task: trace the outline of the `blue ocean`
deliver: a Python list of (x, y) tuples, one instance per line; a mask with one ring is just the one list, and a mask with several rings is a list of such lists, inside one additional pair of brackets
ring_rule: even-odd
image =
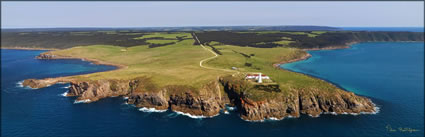
[[(136, 108), (126, 104), (122, 97), (107, 98), (93, 103), (85, 104), (74, 104), (75, 97), (62, 97), (68, 84), (57, 84), (43, 89), (30, 89), (19, 86), (19, 82), (25, 79), (63, 76), (111, 70), (116, 68), (110, 66), (96, 65), (80, 60), (38, 60), (33, 57), (45, 51), (29, 50), (1, 50), (1, 130), (2, 136), (424, 136), (424, 118), (424, 43), (415, 43), (365, 43), (357, 44), (348, 49), (319, 51), (309, 51), (314, 56), (307, 60), (284, 65), (281, 67), (324, 79), (357, 94), (371, 98), (373, 102), (380, 107), (380, 112), (376, 114), (362, 115), (322, 115), (316, 119), (303, 114), (300, 118), (288, 118), (280, 121), (248, 122), (240, 119), (236, 112), (224, 113), (212, 118), (196, 119), (168, 111), (160, 113), (140, 111)], [(398, 128), (411, 129), (417, 129), (411, 132), (398, 131)]]
[(424, 32), (424, 27), (343, 27), (340, 29), (348, 31), (399, 31), (416, 32)]

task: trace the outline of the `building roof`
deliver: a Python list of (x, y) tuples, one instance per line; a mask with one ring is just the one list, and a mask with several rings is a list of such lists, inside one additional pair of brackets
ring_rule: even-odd
[[(248, 74), (245, 76), (259, 76), (259, 74)], [(261, 76), (267, 76), (263, 74), (262, 74)]]

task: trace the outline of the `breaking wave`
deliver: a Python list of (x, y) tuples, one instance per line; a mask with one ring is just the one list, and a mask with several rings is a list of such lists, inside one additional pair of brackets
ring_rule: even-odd
[(35, 89), (37, 88), (32, 88), (28, 86), (24, 86), (23, 84), (24, 80), (20, 81), (19, 80), (16, 84), (16, 87), (27, 89)]
[(24, 80), (20, 81), (16, 83), (17, 85), (17, 87), (22, 87), (20, 88), (24, 87), (23, 84)]
[(217, 115), (209, 116), (205, 116), (201, 115), (197, 116), (198, 115), (191, 115), (191, 114), (178, 111), (173, 111), (177, 114), (187, 116), (191, 118), (198, 119), (207, 118), (211, 118), (219, 115), (219, 113), (215, 114)]
[(60, 88), (64, 88), (67, 89), (71, 87), (72, 86), (67, 86), (63, 87)]
[(168, 110), (166, 109), (162, 110), (158, 110), (154, 108), (150, 108), (142, 107), (144, 108), (140, 108), (139, 111), (146, 112), (150, 112), (148, 113), (155, 112), (165, 112)]
[(63, 93), (62, 92), (61, 96), (67, 97), (68, 91), (67, 91)]
[(261, 120), (249, 120), (243, 119), (241, 116), (240, 118), (245, 121), (250, 122), (267, 122), (278, 121), (282, 120), (286, 118), (294, 118), (296, 117), (290, 115), (282, 118), (280, 118), (272, 117), (263, 119)]
[(75, 104), (82, 103), (86, 103), (92, 101), (90, 99), (87, 99), (83, 100), (77, 100), (79, 101), (75, 100), (74, 103)]

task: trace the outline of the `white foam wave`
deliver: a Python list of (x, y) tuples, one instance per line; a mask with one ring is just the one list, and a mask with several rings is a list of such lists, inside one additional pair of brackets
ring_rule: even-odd
[(380, 108), (375, 106), (375, 108), (374, 106), (375, 112), (360, 112), (360, 114), (376, 114), (380, 112)]
[(87, 103), (91, 101), (90, 99), (87, 99), (83, 100), (77, 100), (79, 101), (75, 100), (74, 103), (74, 104), (83, 103)]
[(67, 89), (71, 87), (72, 86), (64, 86), (66, 87), (61, 87)]
[[(325, 112), (319, 114), (325, 114), (340, 115), (351, 115), (356, 116), (362, 114), (375, 114), (379, 113), (380, 109), (380, 108), (375, 106), (374, 108), (375, 112), (366, 112), (354, 113), (350, 113), (344, 112), (340, 114), (338, 114), (335, 112)], [(312, 117), (314, 117), (310, 115), (310, 114), (308, 115)], [(319, 117), (318, 115), (317, 117)]]
[(23, 84), (24, 80), (20, 81), (19, 80), (16, 84), (16, 87), (27, 89), (38, 89), (36, 88), (32, 88), (28, 86), (24, 86)]
[(229, 111), (224, 111), (224, 114), (230, 114)]
[(215, 114), (217, 115), (210, 116), (196, 115), (191, 115), (191, 114), (178, 111), (173, 111), (178, 114), (187, 116), (191, 118), (198, 119), (207, 118), (211, 118), (219, 115), (219, 113)]
[(271, 117), (267, 119), (269, 120), (278, 121), (283, 119), (285, 118), (282, 118), (278, 119), (280, 118)]
[(68, 91), (65, 92), (61, 94), (61, 95), (65, 97), (67, 97)]
[(314, 116), (310, 114), (308, 114), (309, 116), (315, 118), (320, 117), (321, 112), (319, 115), (315, 116)]
[(261, 120), (248, 120), (244, 119), (241, 117), (242, 120), (249, 122), (261, 122), (274, 121), (278, 121), (282, 120), (286, 118), (294, 118), (296, 117), (290, 115), (285, 117), (279, 118), (273, 117), (265, 118)]
[(236, 110), (236, 107), (232, 107), (228, 106), (225, 108), (229, 111), (233, 111)]
[(158, 110), (154, 108), (150, 108), (142, 107), (144, 108), (140, 108), (139, 111), (146, 112), (150, 112), (148, 113), (155, 112), (165, 112), (168, 110), (166, 109), (162, 110)]
[(24, 81), (23, 80), (16, 83), (17, 85), (17, 87), (24, 87), (23, 84)]
[(123, 100), (128, 100), (129, 97), (123, 97)]

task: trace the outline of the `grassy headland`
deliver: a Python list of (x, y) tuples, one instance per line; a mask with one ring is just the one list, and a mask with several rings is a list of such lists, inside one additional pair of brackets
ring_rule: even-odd
[[(346, 92), (333, 85), (322, 80), (298, 73), (280, 69), (276, 64), (308, 58), (309, 54), (304, 50), (314, 48), (323, 49), (335, 46), (338, 48), (347, 47), (347, 42), (376, 41), (423, 41), (423, 33), (403, 33), (333, 32), (321, 31), (285, 32), (277, 31), (245, 32), (241, 33), (224, 31), (191, 33), (185, 32), (156, 32), (104, 31), (92, 33), (80, 32), (69, 33), (67, 37), (73, 38), (82, 36), (89, 37), (94, 36), (98, 41), (88, 41), (96, 43), (84, 46), (66, 45), (72, 47), (59, 50), (51, 51), (41, 54), (39, 58), (49, 59), (60, 58), (81, 58), (103, 64), (111, 64), (121, 66), (118, 70), (51, 79), (37, 80), (33, 79), (25, 80), (23, 84), (41, 87), (62, 81), (70, 82), (71, 86), (68, 92), (70, 96), (78, 96), (77, 101), (96, 101), (102, 98), (123, 95), (130, 99), (126, 102), (137, 106), (185, 112), (196, 115), (215, 116), (228, 103), (232, 103), (237, 106), (242, 118), (250, 120), (261, 120), (267, 118), (299, 117), (300, 114), (307, 114), (317, 116), (324, 112), (330, 112), (338, 114), (349, 113), (358, 114), (362, 112), (373, 113), (377, 111), (374, 104), (367, 98), (354, 95), (354, 93)], [(245, 79), (245, 73), (261, 73), (270, 77), (269, 83), (260, 84)], [(111, 38), (103, 41), (99, 38)], [(49, 38), (41, 35), (41, 39)], [(7, 40), (6, 44), (14, 43)], [(26, 33), (18, 35), (32, 35)]]
[[(212, 68), (218, 68), (217, 70), (202, 68), (199, 64), (201, 60), (214, 56), (213, 54), (197, 45), (193, 45), (194, 39), (186, 39), (164, 46), (152, 48), (147, 45), (124, 47), (108, 45), (102, 45), (80, 46), (62, 50), (50, 51), (49, 54), (68, 57), (93, 59), (114, 64), (121, 64), (129, 67), (113, 71), (95, 73), (91, 74), (74, 76), (72, 77), (81, 80), (127, 80), (139, 77), (147, 77), (151, 78), (153, 84), (158, 87), (163, 87), (169, 85), (184, 85), (199, 88), (209, 82), (226, 75), (235, 74), (233, 72), (218, 70), (220, 69), (230, 69), (236, 66), (241, 75), (252, 72), (260, 72), (271, 77), (272, 80), (278, 84), (282, 92), (269, 92), (258, 90), (254, 88), (247, 89), (246, 96), (253, 100), (258, 101), (264, 100), (268, 98), (273, 98), (286, 96), (292, 94), (291, 91), (299, 89), (318, 89), (322, 91), (332, 92), (338, 89), (334, 86), (321, 80), (313, 78), (300, 74), (280, 69), (273, 66), (276, 63), (296, 59), (306, 55), (306, 52), (296, 48), (279, 47), (269, 48), (264, 48), (244, 47), (228, 45), (219, 45), (207, 47), (208, 48), (216, 48), (215, 50), (221, 52), (221, 55), (216, 58), (206, 61), (203, 65)], [(150, 40), (156, 40), (160, 41), (164, 38), (171, 39), (178, 37), (188, 37), (191, 33), (173, 33), (173, 34), (159, 33), (145, 34)], [(216, 44), (218, 42), (210, 42)]]
[[(169, 85), (183, 85), (198, 88), (224, 75), (235, 74), (231, 71), (223, 71), (224, 68), (229, 70), (233, 67), (237, 67), (241, 75), (251, 72), (260, 72), (269, 76), (279, 85), (280, 93), (260, 91), (253, 88), (247, 89), (246, 96), (256, 100), (263, 100), (269, 97), (274, 98), (289, 95), (293, 90), (313, 89), (331, 93), (340, 89), (324, 81), (304, 75), (276, 68), (273, 64), (295, 60), (306, 56), (308, 54), (301, 49), (317, 47), (324, 48), (334, 45), (344, 45), (348, 42), (366, 40), (423, 40), (423, 33), (413, 33), (401, 32), (397, 33), (387, 32), (349, 32), (327, 31), (259, 31), (233, 32), (228, 31), (196, 32), (200, 42), (221, 56), (205, 61), (203, 65), (209, 68), (218, 68), (214, 69), (201, 68), (200, 61), (214, 56), (215, 55), (195, 44), (200, 44), (192, 38), (192, 34), (188, 32), (154, 32), (132, 31), (79, 31), (75, 32), (26, 32), (6, 33), (7, 41), (3, 42), (7, 45), (21, 38), (32, 40), (38, 39), (45, 40), (40, 43), (64, 42), (78, 38), (87, 37), (78, 41), (89, 45), (83, 46), (68, 45), (63, 47), (47, 46), (57, 48), (67, 48), (62, 50), (50, 51), (49, 54), (67, 57), (92, 59), (113, 64), (118, 64), (127, 67), (112, 71), (75, 76), (73, 78), (84, 80), (101, 80), (105, 79), (128, 80), (140, 77), (148, 77), (156, 87), (163, 87)], [(50, 35), (58, 39), (46, 40)]]

